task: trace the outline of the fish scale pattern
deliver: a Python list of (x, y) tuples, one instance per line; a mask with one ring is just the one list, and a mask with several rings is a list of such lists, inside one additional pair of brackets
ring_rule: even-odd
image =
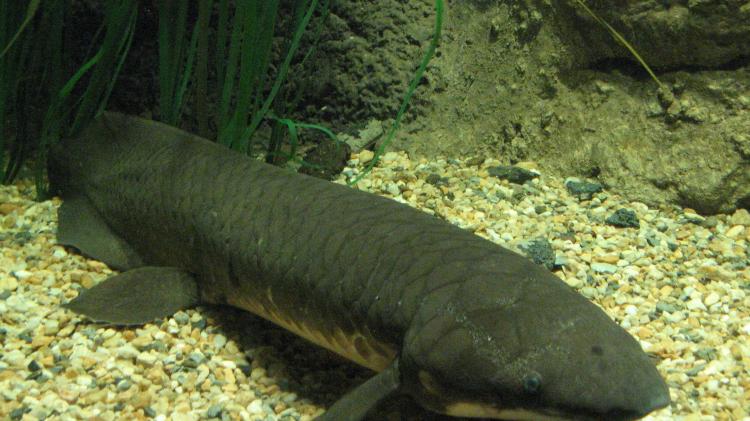
[[(148, 125), (119, 124), (116, 118), (110, 120), (112, 138), (96, 141), (86, 138), (88, 155), (119, 155), (126, 157), (110, 168), (83, 172), (96, 193), (96, 206), (107, 209), (101, 213), (112, 215), (113, 228), (151, 264), (186, 267), (199, 276), (204, 297), (222, 303), (229, 294), (248, 294), (292, 319), (307, 321), (324, 333), (339, 329), (347, 333), (366, 328), (380, 340), (399, 345), (418, 308), (429, 298), (429, 292), (449, 283), (460, 283), (473, 271), (479, 271), (502, 249), (466, 231), (395, 201), (318, 179), (292, 173), (254, 161), (209, 142), (166, 127), (158, 139)], [(129, 141), (151, 137), (150, 143)]]

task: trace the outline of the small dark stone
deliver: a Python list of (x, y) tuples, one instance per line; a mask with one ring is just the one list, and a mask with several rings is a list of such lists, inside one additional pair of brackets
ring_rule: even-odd
[(155, 350), (159, 352), (163, 352), (166, 351), (166, 346), (163, 341), (158, 340), (154, 340), (154, 341), (150, 343), (143, 347), (142, 351), (146, 352), (151, 350)]
[(240, 364), (236, 366), (238, 367), (243, 374), (247, 377), (249, 377), (251, 374), (252, 370), (251, 366), (244, 364)]
[(27, 231), (20, 231), (22, 232), (17, 232), (15, 235), (15, 241), (18, 245), (22, 246), (33, 239), (33, 237), (31, 233)]
[(602, 185), (598, 183), (594, 183), (583, 181), (567, 181), (565, 185), (570, 194), (577, 197), (580, 200), (591, 200), (594, 194), (601, 192), (603, 189)]
[(198, 321), (194, 322), (191, 323), (191, 327), (194, 328), (201, 330), (205, 329), (205, 328), (207, 324), (206, 320), (204, 318), (200, 318)]
[(623, 228), (632, 227), (636, 228), (640, 227), (639, 221), (634, 211), (625, 208), (621, 208), (616, 211), (606, 219), (606, 223), (610, 225)]
[(351, 154), (351, 148), (347, 143), (326, 140), (319, 143), (318, 146), (308, 152), (304, 158), (304, 163), (307, 164), (300, 167), (299, 172), (305, 174), (328, 180), (332, 180), (337, 175), (344, 169)]
[(526, 256), (536, 263), (545, 267), (550, 270), (554, 269), (555, 259), (555, 254), (550, 243), (544, 238), (540, 237), (527, 242), (526, 244), (521, 246), (522, 250), (525, 250)]
[(716, 349), (714, 348), (703, 348), (694, 352), (695, 356), (706, 361), (711, 361), (715, 359), (716, 357)]
[(543, 205), (536, 205), (534, 208), (536, 214), (541, 214), (547, 211), (547, 207)]
[(149, 406), (148, 406), (144, 408), (144, 411), (145, 415), (152, 418), (156, 416), (157, 414), (155, 410)]
[(649, 245), (653, 247), (654, 247), (658, 246), (661, 242), (661, 240), (652, 232), (646, 235), (646, 239)]
[(92, 341), (95, 341), (98, 335), (97, 333), (97, 329), (89, 327), (87, 327), (80, 331), (81, 335), (82, 334)]
[(0, 300), (4, 300), (10, 297), (11, 296), (11, 292), (8, 290), (2, 290), (4, 291), (0, 292)]
[(663, 301), (659, 301), (656, 305), (656, 310), (660, 312), (672, 313), (678, 311), (678, 308), (671, 304), (667, 303)]
[(28, 412), (30, 412), (31, 408), (24, 406), (11, 410), (10, 415), (10, 419), (16, 421), (14, 420), (18, 420), (22, 419), (24, 414)]
[(132, 387), (132, 383), (128, 380), (124, 379), (118, 382), (116, 387), (118, 391), (122, 392), (126, 391)]
[(488, 173), (496, 178), (508, 180), (510, 182), (516, 184), (522, 184), (540, 175), (538, 174), (520, 167), (500, 165), (488, 168)]
[(27, 332), (23, 332), (18, 335), (19, 340), (20, 339), (23, 340), (28, 343), (31, 343), (33, 339), (29, 333)]
[(35, 371), (40, 370), (41, 366), (34, 360), (32, 360), (27, 366), (27, 368), (31, 371)]
[(209, 418), (218, 418), (221, 414), (223, 409), (221, 405), (216, 404), (212, 404), (208, 409), (206, 415)]
[(125, 406), (126, 405), (122, 402), (117, 402), (119, 403), (116, 403), (113, 409), (117, 412), (121, 411)]
[(444, 177), (442, 177), (439, 175), (435, 173), (430, 173), (426, 178), (426, 182), (433, 185), (437, 187), (441, 186), (448, 185), (448, 178)]
[(205, 358), (203, 355), (193, 352), (195, 353), (192, 353), (184, 360), (182, 365), (185, 367), (192, 368), (197, 368), (204, 360), (205, 362)]

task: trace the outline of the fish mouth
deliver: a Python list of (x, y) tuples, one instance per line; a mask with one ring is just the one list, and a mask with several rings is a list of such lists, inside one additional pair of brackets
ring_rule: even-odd
[(654, 411), (665, 408), (670, 405), (671, 401), (668, 390), (666, 393), (659, 393), (654, 395), (649, 399), (644, 400), (638, 403), (637, 407), (627, 408), (613, 408), (604, 412), (596, 411), (586, 408), (565, 408), (559, 411), (553, 410), (545, 410), (539, 411), (546, 415), (553, 417), (557, 416), (560, 419), (575, 420), (598, 421), (623, 421), (636, 420), (644, 417)]
[[(494, 408), (494, 414), (489, 418), (498, 419), (529, 420), (547, 420), (596, 421), (628, 421), (640, 419), (655, 411), (669, 406), (671, 402), (669, 393), (666, 389), (661, 393), (656, 393), (649, 398), (641, 401), (632, 407), (624, 408), (615, 407), (604, 411), (593, 409), (589, 407), (579, 407), (569, 406), (553, 408), (539, 407)], [(489, 411), (483, 413), (489, 416)]]

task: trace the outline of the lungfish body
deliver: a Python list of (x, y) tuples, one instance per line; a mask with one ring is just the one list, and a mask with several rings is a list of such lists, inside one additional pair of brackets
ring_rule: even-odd
[(59, 211), (58, 240), (123, 272), (82, 293), (66, 306), (97, 321), (115, 324), (142, 324), (200, 303), (225, 304), (249, 311), (378, 373), (335, 403), (320, 420), (361, 420), (376, 404), (397, 394), (407, 394), (427, 409), (448, 415), (505, 419), (635, 419), (669, 404), (668, 389), (652, 363), (636, 341), (602, 311), (549, 272), (517, 254), (441, 220), (385, 198), (269, 166), (167, 125), (105, 112), (78, 138), (66, 140), (51, 156), (50, 181), (64, 201)]

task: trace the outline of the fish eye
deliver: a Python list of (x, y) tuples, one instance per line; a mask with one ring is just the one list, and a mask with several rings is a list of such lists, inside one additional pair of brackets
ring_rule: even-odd
[(523, 382), (523, 387), (525, 392), (529, 394), (534, 394), (538, 393), (541, 387), (541, 377), (538, 373), (534, 372), (524, 375)]

